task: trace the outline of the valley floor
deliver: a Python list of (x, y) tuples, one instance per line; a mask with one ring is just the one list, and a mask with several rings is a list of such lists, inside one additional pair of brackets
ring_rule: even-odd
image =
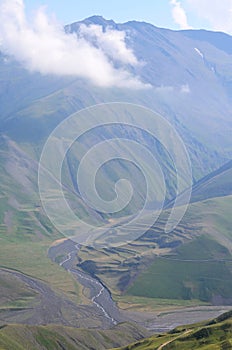
[[(0, 268), (1, 292), (0, 329), (0, 348), (6, 350), (25, 350), (24, 338), (26, 337), (27, 349), (49, 349), (83, 350), (90, 349), (100, 350), (120, 346), (124, 346), (129, 343), (146, 337), (154, 333), (163, 333), (183, 324), (191, 324), (216, 317), (232, 308), (228, 306), (211, 306), (207, 305), (170, 308), (163, 306), (156, 311), (147, 309), (139, 311), (127, 309), (119, 309), (112, 299), (110, 291), (97, 279), (78, 269), (76, 262), (78, 249), (74, 250), (75, 244), (67, 239), (52, 246), (48, 252), (50, 259), (60, 265), (60, 270), (65, 269), (67, 274), (71, 274), (78, 284), (82, 286), (83, 299), (88, 302), (74, 302), (63, 292), (57, 291), (46, 282), (16, 270)], [(177, 334), (175, 338), (166, 338), (164, 343), (159, 343), (160, 350), (179, 338)], [(14, 289), (15, 295), (10, 295)], [(186, 331), (182, 336), (188, 336)]]

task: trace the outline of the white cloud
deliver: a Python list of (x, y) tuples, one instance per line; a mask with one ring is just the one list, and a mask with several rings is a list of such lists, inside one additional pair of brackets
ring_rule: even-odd
[(191, 93), (191, 91), (189, 86), (190, 85), (186, 83), (179, 86), (166, 86), (164, 85), (156, 87), (155, 90), (157, 93), (164, 94), (171, 94), (176, 93), (187, 94)]
[(87, 26), (82, 24), (80, 28), (80, 32), (85, 38), (95, 42), (99, 48), (101, 48), (110, 59), (115, 59), (119, 62), (126, 64), (136, 65), (139, 63), (132, 50), (126, 47), (125, 43), (126, 37), (126, 33), (123, 31), (117, 31), (107, 27), (105, 33), (102, 27), (98, 25), (93, 25)]
[(212, 30), (223, 31), (232, 34), (232, 0), (185, 0), (186, 4), (189, 5), (190, 10), (196, 13), (199, 18), (206, 20), (211, 27)]
[(191, 92), (190, 88), (188, 84), (185, 84), (180, 87), (180, 92), (184, 94), (189, 94)]
[[(129, 73), (123, 65), (137, 65), (138, 62), (132, 50), (127, 48), (125, 40), (127, 35), (123, 32), (107, 29), (105, 34), (100, 26), (81, 27), (81, 31), (78, 35), (65, 33), (63, 27), (58, 24), (55, 20), (48, 17), (45, 12), (44, 8), (40, 8), (37, 12), (32, 22), (27, 21), (23, 0), (1, 0), (0, 5), (0, 50), (13, 57), (22, 63), (25, 67), (31, 71), (36, 71), (42, 74), (51, 74), (65, 76), (75, 76), (87, 79), (96, 85), (104, 87), (120, 87), (133, 88), (137, 89), (146, 87), (138, 78)], [(121, 63), (121, 68), (115, 68), (112, 58)], [(87, 37), (96, 41), (98, 45), (94, 45)]]
[(172, 16), (174, 21), (178, 26), (179, 24), (180, 29), (192, 29), (192, 27), (188, 24), (187, 15), (184, 9), (179, 1), (175, 0), (170, 0), (170, 4), (172, 7)]

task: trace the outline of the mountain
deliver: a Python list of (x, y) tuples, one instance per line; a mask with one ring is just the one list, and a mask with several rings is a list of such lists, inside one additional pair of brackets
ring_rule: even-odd
[[(160, 297), (166, 305), (212, 305), (231, 304), (231, 256), (232, 248), (231, 225), (231, 167), (232, 145), (231, 141), (232, 127), (232, 57), (230, 47), (231, 37), (221, 33), (198, 31), (174, 31), (158, 28), (148, 23), (132, 21), (122, 24), (118, 24), (95, 15), (83, 21), (71, 24), (65, 28), (67, 32), (76, 33), (82, 24), (89, 25), (93, 24), (125, 31), (127, 35), (127, 44), (142, 63), (133, 68), (130, 64), (127, 68), (130, 73), (140, 77), (143, 83), (150, 84), (150, 88), (135, 90), (127, 88), (102, 88), (76, 77), (43, 76), (26, 70), (22, 65), (4, 54), (0, 53), (0, 194), (1, 198), (0, 211), (1, 224), (0, 229), (0, 265), (6, 268), (15, 269), (48, 283), (53, 289), (78, 303), (86, 303), (88, 296), (82, 285), (73, 281), (70, 275), (48, 259), (47, 251), (52, 242), (63, 237), (52, 224), (41, 206), (38, 187), (38, 170), (41, 153), (46, 140), (53, 130), (70, 115), (90, 106), (112, 102), (120, 102), (144, 106), (163, 116), (180, 134), (188, 151), (192, 164), (194, 186), (191, 205), (181, 223), (170, 233), (163, 231), (170, 209), (164, 210), (155, 224), (140, 238), (122, 247), (110, 247), (98, 250), (90, 247), (82, 247), (76, 260), (79, 268), (100, 279), (109, 289), (120, 305), (139, 308), (150, 307), (151, 300), (157, 303)], [(94, 209), (83, 201), (77, 181), (77, 170), (83, 155), (102, 141), (125, 138), (143, 145), (159, 163), (165, 182), (165, 208), (175, 199), (177, 185), (175, 165), (183, 163), (179, 151), (169, 133), (165, 140), (169, 150), (173, 150), (173, 159), (162, 143), (144, 130), (123, 125), (100, 128), (85, 134), (75, 143), (62, 164), (62, 177), (64, 191), (69, 204), (82, 220), (107, 224), (112, 238), (117, 231), (115, 222), (126, 221), (134, 208), (141, 209), (145, 196), (144, 180), (137, 167), (123, 160), (108, 163), (97, 174), (97, 191), (103, 199), (110, 201), (115, 195), (115, 183), (122, 177), (131, 182), (135, 191), (133, 202), (115, 216), (111, 213)], [(153, 210), (160, 206), (160, 173), (156, 173), (142, 151), (129, 150), (130, 157), (142, 163), (148, 174), (151, 186), (158, 193), (156, 201), (149, 201), (149, 208)], [(64, 153), (62, 147), (56, 147), (50, 159), (55, 168)], [(59, 218), (66, 216), (58, 210), (60, 201), (55, 201)], [(41, 330), (27, 328), (25, 332), (36, 334)], [(133, 229), (143, 229), (143, 221), (140, 226), (127, 231), (127, 235), (133, 234)], [(93, 159), (98, 163), (102, 158), (101, 152)], [(105, 104), (106, 111), (112, 113), (112, 108)], [(92, 170), (85, 178), (87, 186)], [(108, 148), (103, 155), (108, 157), (110, 153)], [(143, 122), (144, 115), (141, 111), (139, 118)], [(64, 144), (70, 140), (63, 135)], [(114, 118), (119, 121), (120, 112)], [(184, 173), (180, 181), (186, 181)], [(151, 279), (151, 275), (163, 277)], [(129, 194), (122, 188), (123, 195)]]
[[(116, 24), (100, 17), (94, 16), (82, 22), (88, 24), (108, 25), (113, 28), (128, 32), (128, 44), (134, 51), (138, 59), (142, 61), (144, 65), (133, 68), (133, 73), (139, 75), (144, 82), (153, 85), (152, 89), (137, 92), (126, 89), (103, 89), (95, 88), (79, 79), (68, 78), (43, 77), (37, 74), (28, 73), (18, 64), (2, 57), (0, 68), (1, 72), (2, 88), (0, 114), (3, 120), (0, 131), (19, 142), (37, 144), (43, 142), (57, 123), (72, 113), (96, 103), (115, 101), (121, 101), (141, 104), (152, 109), (164, 116), (171, 121), (183, 138), (188, 148), (193, 164), (194, 178), (198, 179), (224, 163), (226, 159), (230, 159), (231, 155), (230, 135), (231, 131), (231, 83), (231, 55), (211, 43), (195, 38), (188, 37), (185, 32), (178, 32), (157, 28), (149, 24), (132, 21), (124, 24)], [(75, 23), (65, 28), (68, 31), (75, 32), (81, 23)], [(13, 97), (15, 102), (11, 104)], [(24, 85), (24, 89), (19, 88)]]
[[(151, 109), (167, 118), (182, 136), (192, 161), (193, 174), (195, 182), (225, 164), (231, 157), (232, 152), (231, 145), (231, 67), (232, 59), (230, 53), (224, 49), (231, 38), (222, 33), (207, 32), (207, 41), (205, 32), (196, 31), (179, 32), (158, 28), (146, 23), (133, 21), (123, 24), (117, 24), (98, 16), (93, 16), (81, 22), (74, 23), (66, 27), (66, 31), (75, 33), (83, 22), (87, 25), (94, 24), (125, 31), (128, 35), (128, 46), (134, 50), (136, 57), (144, 63), (136, 67), (127, 67), (131, 72), (141, 77), (143, 82), (151, 84), (153, 88), (137, 91), (128, 89), (100, 88), (74, 77), (60, 78), (53, 76), (44, 76), (26, 71), (20, 64), (1, 54), (0, 63), (1, 92), (0, 97), (0, 134), (3, 150), (1, 157), (2, 174), (6, 174), (2, 182), (7, 188), (4, 195), (11, 211), (15, 211), (9, 203), (9, 193), (15, 186), (13, 197), (21, 192), (21, 188), (25, 188), (25, 181), (29, 179), (31, 191), (26, 190), (28, 203), (35, 200), (35, 208), (40, 203), (35, 199), (37, 190), (37, 169), (41, 151), (46, 139), (54, 128), (69, 115), (83, 108), (99, 103), (119, 101), (140, 104)], [(166, 185), (166, 202), (175, 197), (176, 184), (175, 167), (162, 146), (151, 138), (146, 133), (136, 131), (136, 140), (145, 145), (158, 160), (164, 174)], [(141, 178), (134, 167), (116, 163), (105, 171), (105, 177), (109, 186), (105, 186), (105, 181), (99, 183), (99, 191), (106, 197), (113, 196), (110, 189), (119, 173), (123, 173), (126, 179), (134, 179), (134, 187), (138, 189), (138, 196), (135, 200), (136, 207), (141, 205), (141, 200), (144, 196), (144, 189), (141, 185)], [(133, 140), (135, 130), (128, 130), (124, 125), (124, 130), (108, 129), (82, 140), (83, 147), (87, 150), (90, 146), (107, 138), (118, 137), (122, 133)], [(79, 206), (83, 205), (79, 198), (75, 178), (77, 153), (75, 149), (73, 154), (67, 160), (65, 182), (74, 194)], [(6, 163), (15, 158), (19, 158), (21, 176), (16, 176), (17, 170)], [(82, 211), (87, 216), (99, 216), (85, 207)], [(150, 167), (149, 172), (155, 184), (159, 179)], [(33, 164), (33, 170), (23, 162), (26, 156), (28, 163)], [(223, 48), (219, 47), (219, 41), (225, 43)], [(126, 214), (130, 213), (131, 208), (127, 208)], [(22, 179), (23, 173), (27, 179)]]

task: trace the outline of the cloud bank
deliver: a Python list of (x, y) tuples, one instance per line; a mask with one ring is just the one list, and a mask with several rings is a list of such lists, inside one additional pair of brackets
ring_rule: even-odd
[(187, 15), (184, 9), (179, 1), (175, 0), (170, 0), (170, 4), (172, 7), (172, 16), (174, 21), (180, 28), (181, 29), (192, 29), (192, 27), (188, 24)]
[[(78, 34), (69, 34), (65, 33), (64, 29), (54, 18), (52, 19), (47, 16), (44, 8), (40, 8), (31, 22), (28, 21), (25, 14), (25, 9), (23, 0), (2, 0), (0, 3), (0, 50), (6, 54), (12, 56), (17, 60), (22, 63), (24, 67), (33, 72), (39, 72), (46, 75), (50, 74), (62, 76), (74, 76), (86, 79), (97, 86), (139, 89), (147, 86), (140, 81), (138, 77), (133, 76), (127, 71), (126, 66), (129, 65), (137, 66), (139, 63), (132, 50), (127, 47), (126, 42), (126, 35), (123, 31), (118, 31), (108, 28), (104, 33), (101, 26), (92, 25), (88, 26), (82, 25)], [(119, 63), (120, 68), (116, 68), (113, 61)]]

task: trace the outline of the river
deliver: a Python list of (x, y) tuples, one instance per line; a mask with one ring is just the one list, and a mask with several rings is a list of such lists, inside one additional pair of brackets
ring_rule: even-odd
[(79, 249), (80, 249), (80, 245), (70, 240), (65, 240), (60, 243), (49, 248), (48, 255), (52, 261), (56, 262), (58, 256), (64, 256), (64, 257), (59, 264), (61, 266), (67, 271), (72, 274), (73, 277), (86, 288), (90, 289), (89, 290), (90, 298), (96, 310), (96, 312), (100, 314), (99, 316), (104, 317), (107, 323), (110, 323), (112, 326), (118, 323), (123, 321), (123, 317), (118, 308), (116, 304), (112, 299), (110, 291), (103, 284), (103, 283), (93, 276), (82, 270), (78, 269), (75, 263)]

